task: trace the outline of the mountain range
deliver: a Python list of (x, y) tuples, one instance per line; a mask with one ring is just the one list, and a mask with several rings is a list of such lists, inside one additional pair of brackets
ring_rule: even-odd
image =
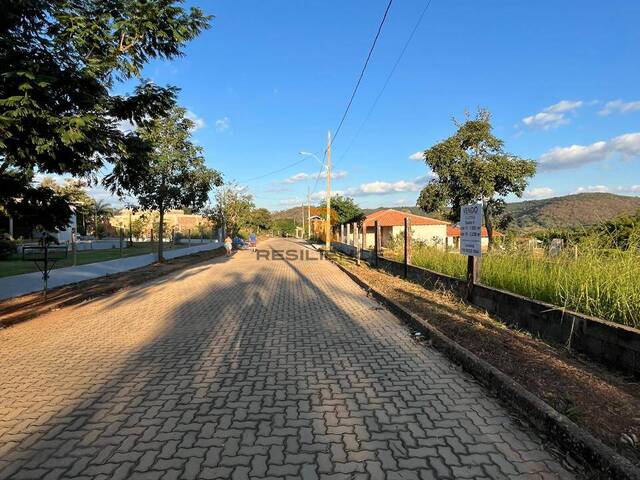
[[(524, 230), (531, 230), (554, 227), (568, 227), (593, 225), (623, 215), (632, 214), (640, 211), (640, 197), (618, 195), (609, 193), (581, 193), (571, 195), (555, 197), (545, 199), (520, 201), (507, 204), (507, 210), (513, 218), (513, 225)], [(388, 208), (409, 212), (420, 215), (426, 215), (438, 218), (438, 215), (426, 213), (420, 208), (415, 206), (382, 207), (363, 210), (365, 214), (381, 209)], [(303, 213), (300, 207), (294, 208), (273, 213), (273, 218), (294, 218), (301, 222)]]

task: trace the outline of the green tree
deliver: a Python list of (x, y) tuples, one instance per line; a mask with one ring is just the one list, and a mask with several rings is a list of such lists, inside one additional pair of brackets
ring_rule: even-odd
[(205, 215), (219, 227), (223, 228), (226, 235), (235, 235), (239, 233), (240, 229), (250, 225), (252, 213), (255, 207), (253, 200), (253, 196), (240, 187), (236, 184), (229, 184), (217, 189), (215, 196), (215, 202), (214, 206), (206, 211)]
[[(364, 216), (364, 214), (353, 198), (341, 196), (342, 195), (336, 195), (331, 198), (330, 207), (337, 215), (337, 221), (341, 224), (360, 221)], [(326, 201), (319, 206), (323, 209), (326, 209)]]
[(272, 221), (271, 214), (268, 209), (264, 208), (257, 208), (251, 213), (250, 226), (258, 231), (263, 230), (268, 230), (271, 226)]
[(453, 221), (459, 220), (461, 205), (482, 201), (489, 240), (489, 247), (493, 246), (493, 234), (495, 222), (499, 222), (505, 207), (504, 197), (509, 194), (521, 197), (527, 185), (528, 178), (535, 174), (536, 166), (534, 161), (523, 159), (503, 150), (503, 141), (493, 135), (489, 111), (480, 110), (475, 118), (467, 117), (463, 124), (455, 123), (458, 128), (456, 134), (424, 151), (425, 161), (435, 175), (421, 192), (417, 202), (420, 207), (429, 212), (435, 211), (445, 213)]
[(92, 214), (94, 221), (94, 236), (97, 238), (101, 238), (104, 234), (104, 225), (114, 214), (114, 210), (112, 206), (105, 200), (94, 200), (92, 207)]
[(283, 236), (285, 235), (294, 236), (296, 231), (296, 224), (294, 220), (289, 218), (281, 218), (273, 221), (272, 225), (272, 229), (277, 233)]
[(176, 95), (176, 88), (164, 88), (142, 80), (131, 95), (113, 95), (115, 85), (139, 77), (142, 67), (154, 58), (170, 59), (181, 56), (184, 45), (209, 26), (210, 18), (197, 8), (183, 9), (179, 0), (146, 1), (142, 0), (30, 0), (3, 2), (0, 26), (0, 207), (15, 218), (32, 215), (34, 209), (40, 206), (52, 215), (41, 224), (47, 229), (66, 226), (70, 215), (69, 199), (47, 187), (33, 185), (34, 173), (67, 174), (97, 181), (97, 172), (104, 167), (111, 171), (102, 181), (119, 195), (144, 179), (150, 148), (135, 132), (125, 132), (119, 126), (124, 122), (143, 124), (168, 111)]
[(150, 157), (146, 175), (131, 191), (136, 197), (141, 208), (159, 211), (158, 226), (158, 260), (163, 262), (163, 244), (162, 240), (165, 236), (165, 222), (164, 217), (166, 210), (180, 208), (201, 209), (207, 200), (211, 189), (222, 184), (222, 175), (217, 171), (206, 167), (202, 153), (202, 148), (191, 141), (191, 132), (195, 126), (194, 122), (186, 117), (186, 111), (183, 107), (174, 106), (167, 116), (148, 122), (139, 129), (140, 137), (153, 146), (153, 152)]

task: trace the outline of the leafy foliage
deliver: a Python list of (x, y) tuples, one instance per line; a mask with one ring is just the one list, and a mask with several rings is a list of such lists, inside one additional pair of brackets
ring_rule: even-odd
[[(364, 214), (353, 198), (336, 195), (331, 198), (330, 206), (332, 210), (336, 212), (337, 216), (337, 222), (341, 224), (360, 221), (364, 216)], [(326, 201), (318, 208), (325, 209), (326, 207)]]
[(38, 0), (4, 2), (0, 27), (0, 205), (13, 217), (30, 217), (34, 206), (58, 211), (56, 216), (48, 219), (42, 226), (49, 229), (66, 225), (69, 217), (68, 198), (49, 189), (32, 185), (34, 173), (68, 174), (97, 181), (96, 174), (103, 166), (112, 169), (103, 182), (118, 195), (132, 188), (144, 177), (151, 147), (134, 132), (126, 133), (119, 128), (120, 122), (131, 122), (142, 125), (163, 114), (173, 105), (176, 89), (156, 86), (143, 80), (129, 96), (112, 95), (112, 90), (116, 82), (138, 77), (144, 64), (155, 58), (171, 59), (181, 55), (183, 46), (208, 26), (210, 19), (198, 8), (183, 9), (180, 1), (110, 0), (106, 1)]
[(268, 230), (271, 226), (272, 220), (271, 215), (268, 209), (264, 208), (257, 208), (251, 213), (251, 217), (249, 222), (251, 227), (258, 231), (263, 230)]
[[(207, 200), (211, 189), (222, 184), (222, 175), (217, 171), (206, 167), (202, 153), (202, 148), (191, 142), (191, 132), (195, 126), (194, 122), (186, 117), (185, 108), (174, 106), (167, 116), (145, 123), (139, 130), (140, 137), (154, 148), (150, 156), (146, 175), (140, 182), (131, 188), (132, 192), (137, 198), (141, 208), (159, 211), (158, 238), (165, 238), (164, 214), (166, 210), (180, 208), (201, 209)], [(159, 260), (162, 260), (162, 242), (160, 242), (158, 252)]]
[(425, 151), (425, 162), (436, 176), (432, 179), (422, 191), (418, 199), (418, 205), (426, 211), (446, 211), (450, 219), (455, 221), (459, 220), (460, 206), (482, 200), (485, 216), (485, 224), (488, 232), (490, 246), (493, 241), (494, 222), (505, 210), (504, 196), (514, 194), (519, 197), (524, 193), (528, 180), (536, 171), (535, 161), (522, 159), (503, 150), (503, 141), (493, 135), (488, 111), (480, 110), (475, 118), (467, 118), (463, 124), (456, 124), (458, 129), (455, 134)]
[(205, 212), (205, 216), (215, 223), (218, 227), (223, 227), (226, 235), (236, 236), (242, 228), (249, 226), (255, 206), (253, 200), (253, 196), (237, 185), (235, 184), (229, 184), (217, 189), (215, 196), (215, 202), (214, 206)]

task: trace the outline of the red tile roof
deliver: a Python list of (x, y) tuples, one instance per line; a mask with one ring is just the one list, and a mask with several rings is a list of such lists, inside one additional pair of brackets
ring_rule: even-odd
[[(447, 228), (447, 236), (450, 237), (460, 237), (460, 228), (452, 225), (448, 225)], [(486, 227), (482, 227), (482, 237), (488, 237), (488, 233)], [(499, 232), (495, 230), (494, 231), (493, 233), (495, 237), (503, 236), (504, 235)]]
[(383, 210), (379, 210), (370, 214), (365, 217), (363, 224), (365, 227), (373, 226), (375, 221), (378, 220), (380, 226), (404, 226), (404, 217), (410, 217), (412, 226), (419, 225), (448, 225), (448, 222), (427, 217), (404, 212), (392, 209), (385, 209)]

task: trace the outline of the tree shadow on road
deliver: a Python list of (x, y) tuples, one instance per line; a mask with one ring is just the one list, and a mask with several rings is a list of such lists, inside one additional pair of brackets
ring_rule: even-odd
[[(25, 398), (25, 412), (15, 413), (33, 420), (17, 424), (0, 464), (0, 478), (42, 477), (53, 472), (63, 478), (81, 475), (92, 477), (143, 474), (153, 478), (172, 474), (181, 478), (229, 478), (233, 476), (300, 476), (304, 470), (364, 472), (365, 460), (387, 463), (388, 468), (402, 473), (401, 463), (413, 457), (408, 449), (419, 447), (419, 438), (429, 439), (434, 449), (452, 450), (445, 437), (474, 436), (474, 441), (487, 442), (499, 426), (483, 431), (476, 423), (481, 416), (509, 424), (499, 407), (485, 396), (481, 388), (454, 369), (437, 353), (413, 342), (404, 328), (354, 285), (335, 268), (327, 268), (322, 261), (260, 261), (243, 254), (208, 270), (185, 272), (179, 281), (196, 280), (217, 270), (218, 275), (173, 306), (154, 335), (114, 364), (114, 369), (98, 369), (94, 382), (64, 391), (72, 403), (63, 409), (40, 398)], [(117, 309), (151, 295), (159, 301), (174, 288), (170, 278), (162, 284), (147, 285), (100, 308)], [(424, 462), (425, 472), (453, 466), (439, 455)], [(96, 361), (109, 362), (110, 352), (97, 353)], [(135, 318), (123, 328), (136, 329)], [(457, 411), (455, 426), (447, 415)], [(521, 434), (520, 442), (531, 442), (529, 435)], [(31, 382), (47, 381), (26, 376)]]

